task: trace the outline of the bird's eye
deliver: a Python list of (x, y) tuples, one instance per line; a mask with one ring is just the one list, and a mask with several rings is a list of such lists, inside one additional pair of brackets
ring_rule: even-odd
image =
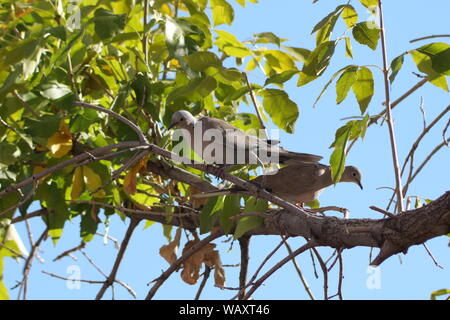
[(356, 177), (356, 173), (354, 172), (351, 174), (355, 177)]
[(181, 119), (180, 120), (180, 121), (184, 121), (184, 118), (183, 118)]

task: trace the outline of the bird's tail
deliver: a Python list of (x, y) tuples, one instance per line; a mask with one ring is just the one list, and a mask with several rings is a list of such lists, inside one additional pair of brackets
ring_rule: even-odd
[(233, 188), (224, 189), (216, 191), (206, 192), (202, 193), (198, 193), (191, 196), (193, 198), (208, 198), (217, 196), (228, 195), (235, 193), (239, 191), (242, 191), (243, 189), (236, 187), (231, 187)]
[(282, 149), (279, 153), (279, 162), (282, 164), (295, 164), (300, 162), (303, 163), (307, 162), (308, 163), (314, 163), (318, 162), (324, 158), (322, 157), (317, 155), (305, 153), (300, 153), (289, 151)]

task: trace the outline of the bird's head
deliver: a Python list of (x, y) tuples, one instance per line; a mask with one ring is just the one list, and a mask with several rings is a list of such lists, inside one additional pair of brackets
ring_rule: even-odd
[(344, 170), (344, 172), (342, 176), (341, 181), (346, 182), (351, 182), (356, 183), (362, 190), (363, 188), (361, 181), (362, 177), (361, 173), (358, 168), (357, 168), (353, 166), (346, 166)]
[(184, 128), (191, 127), (195, 124), (196, 120), (196, 119), (189, 111), (183, 110), (179, 110), (181, 111), (176, 111), (172, 116), (172, 122), (168, 128), (168, 130), (172, 129), (173, 127), (177, 127)]

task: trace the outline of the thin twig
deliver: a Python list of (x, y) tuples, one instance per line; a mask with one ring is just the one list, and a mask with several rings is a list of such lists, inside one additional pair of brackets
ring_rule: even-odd
[(324, 289), (324, 300), (328, 300), (329, 299), (328, 290), (328, 270), (326, 265), (319, 253), (317, 249), (314, 247), (312, 247), (312, 251), (313, 251), (318, 260), (323, 274), (324, 280), (323, 291)]
[(280, 261), (262, 276), (254, 283), (250, 289), (246, 294), (243, 299), (244, 300), (248, 300), (252, 295), (265, 281), (270, 276), (293, 258), (307, 250), (314, 247), (316, 245), (316, 241), (311, 240), (297, 250), (296, 250), (291, 254), (290, 254)]
[(289, 238), (287, 237), (282, 236), (282, 240), (281, 241), (265, 258), (259, 266), (250, 280), (245, 286), (240, 288), (238, 294), (237, 294), (232, 298), (230, 299), (232, 300), (236, 299), (243, 290), (253, 284), (259, 273), (262, 269), (263, 267), (269, 260), (279, 249), (287, 240)]
[(425, 40), (433, 38), (446, 37), (450, 37), (450, 35), (448, 34), (444, 34), (440, 35), (432, 35), (419, 38), (411, 40), (410, 39), (410, 43), (416, 42), (418, 41)]
[(46, 237), (48, 232), (48, 228), (47, 227), (32, 247), (29, 255), (25, 263), (23, 270), (23, 279), (20, 284), (19, 294), (19, 298), (23, 289), (23, 293), (22, 298), (24, 301), (26, 299), (27, 291), (28, 278), (31, 268), (33, 259), (35, 256), (39, 247), (42, 242)]
[(130, 223), (125, 235), (118, 253), (113, 267), (107, 279), (98, 293), (95, 300), (100, 300), (103, 296), (107, 288), (111, 286), (115, 280), (116, 275), (125, 252), (132, 234), (134, 230), (139, 223), (141, 219), (130, 218)]
[(442, 269), (443, 269), (445, 268), (441, 265), (439, 263), (435, 258), (430, 250), (426, 244), (426, 243), (421, 244), (423, 245), (426, 251), (431, 258), (433, 262), (434, 262), (436, 266)]
[(253, 90), (247, 76), (246, 72), (242, 72), (242, 74), (249, 90), (249, 94), (255, 109), (256, 114), (260, 123), (261, 128), (263, 129), (266, 136), (265, 138), (267, 138), (266, 128), (259, 109), (257, 103)]
[(382, 0), (378, 0), (378, 5), (380, 20), (380, 32), (382, 49), (383, 65), (384, 84), (385, 90), (386, 112), (387, 116), (387, 122), (389, 130), (390, 141), (394, 171), (396, 181), (397, 197), (398, 212), (404, 211), (403, 194), (401, 176), (398, 159), (395, 137), (394, 125), (393, 123), (390, 97), (389, 76), (389, 70), (387, 54), (385, 35), (383, 13)]
[(82, 241), (81, 242), (78, 246), (77, 246), (73, 248), (67, 250), (62, 253), (55, 258), (54, 257), (53, 262), (57, 261), (63, 258), (64, 257), (69, 255), (74, 252), (82, 249), (86, 246), (86, 242)]
[(149, 291), (145, 299), (150, 300), (153, 298), (157, 291), (160, 287), (170, 276), (174, 271), (178, 270), (179, 266), (191, 256), (208, 244), (212, 241), (222, 236), (224, 232), (220, 230), (211, 234), (207, 237), (201, 240), (197, 243), (191, 247), (179, 258), (165, 271), (154, 281), (155, 283)]
[[(296, 261), (295, 257), (293, 257), (292, 260), (291, 260), (301, 281), (304, 288), (311, 300), (316, 300), (316, 299), (311, 289), (302, 272)], [(285, 242), (285, 246), (287, 250), (290, 255), (293, 254), (292, 250), (288, 242)]]
[(247, 276), (248, 269), (249, 255), (249, 250), (250, 236), (244, 235), (239, 238), (239, 242), (241, 255), (240, 269), (239, 280), (239, 287), (242, 288), (239, 292), (238, 295), (238, 300), (242, 300), (242, 299), (245, 295), (245, 288)]
[(74, 105), (80, 107), (93, 109), (102, 112), (104, 112), (112, 116), (125, 124), (133, 130), (138, 136), (141, 143), (148, 143), (148, 142), (141, 129), (135, 124), (121, 115), (109, 109), (82, 102), (75, 102)]
[(17, 190), (42, 178), (59, 170), (75, 164), (80, 161), (82, 161), (92, 157), (93, 156), (99, 155), (113, 149), (122, 148), (132, 147), (142, 145), (141, 142), (135, 141), (128, 141), (103, 147), (92, 150), (83, 153), (49, 168), (42, 171), (41, 172), (23, 180), (15, 185), (9, 186), (0, 192), (0, 197)]
[(97, 201), (85, 200), (70, 200), (71, 202), (76, 203), (93, 205), (110, 208), (113, 209), (126, 213), (147, 214), (155, 216), (155, 215), (159, 216), (170, 217), (178, 217), (197, 216), (196, 214), (191, 212), (187, 213), (175, 213), (157, 212), (148, 210), (145, 210), (131, 209), (120, 206), (112, 205), (105, 203)]
[(369, 208), (373, 210), (381, 213), (388, 217), (395, 217), (395, 215), (387, 211), (375, 206), (370, 206)]
[(205, 286), (207, 281), (209, 278), (211, 271), (211, 267), (205, 264), (205, 270), (203, 274), (203, 278), (201, 282), (195, 297), (195, 300), (199, 300), (200, 298), (200, 296)]

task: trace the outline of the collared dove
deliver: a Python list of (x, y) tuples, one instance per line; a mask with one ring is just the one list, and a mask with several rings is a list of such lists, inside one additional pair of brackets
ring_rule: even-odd
[(187, 111), (182, 110), (174, 113), (172, 117), (172, 122), (168, 129), (175, 127), (183, 128), (183, 136), (191, 147), (206, 163), (224, 165), (247, 164), (256, 164), (279, 163), (283, 164), (300, 163), (308, 162), (315, 163), (321, 160), (321, 156), (311, 154), (292, 152), (286, 150), (276, 145), (276, 142), (269, 140), (264, 140), (247, 134), (230, 124), (222, 120), (210, 117), (204, 116), (197, 118)]
[[(270, 175), (261, 175), (250, 181), (286, 201), (295, 204), (302, 204), (317, 199), (323, 190), (333, 184), (330, 167), (325, 165), (314, 163), (305, 163), (301, 164), (289, 165), (280, 169), (277, 173)], [(346, 166), (339, 182), (353, 182), (363, 189), (361, 182), (361, 173), (355, 166)], [(196, 198), (205, 197), (210, 197), (231, 194), (244, 191), (242, 188), (235, 186), (228, 189), (195, 195)]]

